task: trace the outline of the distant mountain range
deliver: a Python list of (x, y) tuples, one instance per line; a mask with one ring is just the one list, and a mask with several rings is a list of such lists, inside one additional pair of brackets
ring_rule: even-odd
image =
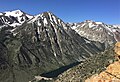
[(74, 23), (71, 25), (73, 29), (77, 32), (79, 33), (77, 34), (79, 34), (84, 37), (85, 37), (90, 40), (102, 42), (106, 42), (107, 40), (107, 43), (111, 43), (109, 44), (113, 43), (113, 39), (115, 39), (115, 41), (120, 41), (120, 26), (114, 25), (110, 25), (100, 22), (95, 22), (91, 20), (86, 20), (86, 21), (79, 23)]
[(93, 56), (103, 52), (105, 51), (117, 41), (120, 41), (120, 27), (119, 27), (112, 25), (108, 25), (100, 22), (96, 22), (89, 20), (79, 23), (66, 23), (52, 13), (50, 12), (44, 12), (35, 16), (30, 15), (20, 10), (14, 10), (16, 11), (11, 11), (0, 13), (0, 68), (1, 68), (0, 72), (0, 76), (1, 82), (27, 82), (32, 79), (35, 75), (40, 75), (40, 74), (49, 72), (59, 68), (76, 62), (80, 62), (84, 61)]

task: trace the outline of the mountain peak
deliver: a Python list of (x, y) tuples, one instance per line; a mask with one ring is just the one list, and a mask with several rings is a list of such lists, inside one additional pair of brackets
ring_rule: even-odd
[(43, 22), (44, 26), (49, 25), (49, 24), (61, 26), (65, 27), (65, 23), (59, 18), (51, 12), (49, 11), (45, 11), (47, 12), (44, 12), (35, 16), (34, 17), (30, 22), (29, 20), (29, 23), (34, 22), (36, 21), (38, 25), (42, 25), (40, 23), (41, 20)]
[(10, 12), (15, 12), (17, 14), (22, 12), (23, 14), (23, 11), (18, 9), (16, 10), (14, 10)]
[(11, 11), (7, 11), (2, 13), (0, 13), (1, 18), (0, 16), (0, 24), (1, 22), (0, 26), (7, 25), (14, 27), (22, 25), (24, 22), (34, 17), (32, 16), (27, 14), (20, 10), (15, 10)]
[(72, 27), (71, 25), (72, 29), (73, 29), (80, 35), (87, 38), (88, 39), (94, 41), (98, 41), (104, 43), (102, 42), (108, 41), (111, 45), (113, 42), (113, 40), (118, 41), (120, 40), (120, 30), (119, 32), (120, 29), (113, 26), (114, 25), (110, 25), (100, 22), (96, 22), (91, 20), (87, 20), (85, 21), (80, 23), (74, 24)]
[(93, 20), (86, 20), (83, 22), (96, 22)]
[(87, 21), (83, 21), (87, 23), (92, 23), (96, 25), (103, 24), (102, 22), (96, 22), (92, 20), (85, 20)]
[(14, 10), (12, 11), (8, 11), (4, 12), (5, 14), (5, 16), (19, 16), (24, 14), (24, 12), (20, 10)]
[(41, 14), (52, 14), (54, 13), (50, 11), (46, 11)]
[(58, 17), (51, 12), (49, 11), (45, 11), (47, 12), (44, 12), (40, 15), (43, 17), (45, 17), (51, 20), (51, 21), (56, 18), (56, 19), (60, 19)]

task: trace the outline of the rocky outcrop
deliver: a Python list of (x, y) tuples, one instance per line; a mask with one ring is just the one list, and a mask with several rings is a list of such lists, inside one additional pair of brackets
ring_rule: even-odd
[(118, 62), (114, 62), (114, 63), (109, 65), (105, 71), (100, 73), (99, 75), (94, 75), (90, 78), (89, 78), (84, 82), (120, 82), (120, 62), (116, 61)]
[(120, 59), (120, 42), (117, 42), (115, 45), (115, 49), (114, 47), (115, 52), (115, 56), (119, 61)]
[[(120, 62), (118, 61), (114, 62), (114, 63), (109, 65), (106, 69), (106, 70), (102, 72), (98, 75), (99, 74), (95, 75), (94, 75), (86, 80), (85, 82), (120, 82)], [(120, 60), (119, 55), (120, 57), (120, 42), (117, 42), (115, 45), (114, 51), (115, 49), (115, 55), (118, 60)]]

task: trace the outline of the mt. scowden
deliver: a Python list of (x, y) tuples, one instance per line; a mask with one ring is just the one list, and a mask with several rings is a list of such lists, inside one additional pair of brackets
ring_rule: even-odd
[(119, 27), (112, 25), (108, 25), (101, 22), (96, 22), (89, 20), (79, 23), (66, 23), (52, 13), (50, 12), (44, 12), (38, 15), (34, 16), (25, 13), (25, 12), (18, 10), (14, 10), (16, 11), (12, 11), (0, 13), (0, 82), (28, 82), (34, 78), (34, 76), (42, 75), (49, 72), (53, 71), (62, 67), (71, 65), (75, 63), (79, 63), (83, 62), (92, 57), (99, 56), (109, 49), (110, 48), (112, 48), (114, 44), (118, 41), (120, 41), (120, 27)]

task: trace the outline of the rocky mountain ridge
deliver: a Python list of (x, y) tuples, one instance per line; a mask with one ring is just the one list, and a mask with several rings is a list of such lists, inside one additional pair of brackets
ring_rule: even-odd
[[(62, 20), (50, 12), (44, 12), (41, 14), (34, 16), (29, 15), (21, 11), (18, 10), (4, 13), (0, 13), (0, 61), (0, 66), (1, 70), (0, 71), (1, 75), (0, 76), (1, 82), (27, 82), (31, 80), (35, 76), (55, 70), (63, 66), (65, 66), (76, 62), (80, 62), (84, 61), (93, 56), (98, 55), (100, 54), (98, 53), (104, 53), (102, 52), (107, 51), (108, 46), (112, 46), (108, 41), (104, 42), (90, 40), (89, 38), (83, 36), (78, 34), (76, 31), (69, 27), (71, 27), (71, 26), (62, 21)], [(115, 40), (113, 37), (112, 43), (114, 44)], [(107, 33), (104, 34), (108, 35)]]
[(90, 40), (94, 41), (98, 41), (104, 43), (104, 42), (107, 43), (111, 44), (115, 42), (116, 41), (120, 41), (120, 28), (116, 26), (112, 25), (110, 25), (100, 22), (95, 22), (90, 20), (86, 20), (86, 21), (79, 23), (74, 23), (70, 25), (77, 33), (84, 37), (85, 37)]
[(6, 25), (14, 27), (19, 26), (20, 26), (25, 22), (33, 18), (34, 16), (27, 14), (20, 10), (15, 10), (13, 11), (8, 11), (1, 13), (0, 14), (0, 27), (2, 27)]

